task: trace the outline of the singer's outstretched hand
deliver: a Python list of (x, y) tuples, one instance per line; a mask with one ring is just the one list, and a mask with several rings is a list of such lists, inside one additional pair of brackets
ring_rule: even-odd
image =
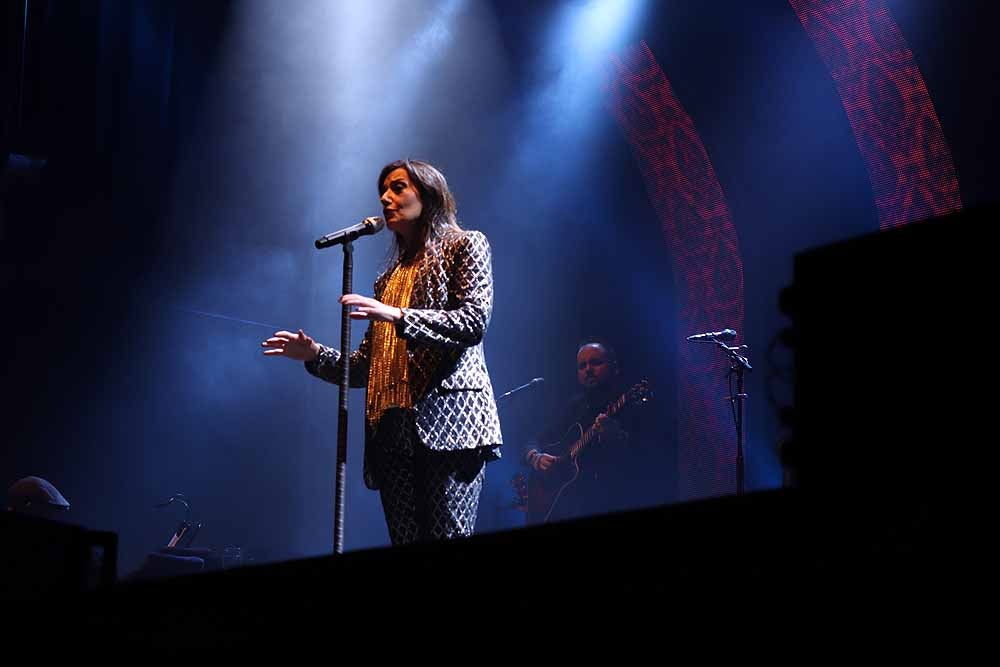
[(361, 319), (382, 321), (393, 323), (402, 318), (402, 312), (400, 308), (386, 305), (375, 299), (355, 294), (342, 295), (339, 301), (343, 304), (357, 307), (350, 314), (351, 319)]
[(277, 332), (271, 337), (262, 342), (260, 346), (267, 348), (262, 352), (266, 356), (282, 356), (299, 361), (311, 361), (315, 360), (320, 350), (319, 345), (300, 328), (297, 333), (282, 330)]

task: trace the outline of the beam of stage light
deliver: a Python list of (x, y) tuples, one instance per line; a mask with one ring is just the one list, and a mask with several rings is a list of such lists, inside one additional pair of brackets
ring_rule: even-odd
[(600, 98), (599, 89), (609, 55), (629, 40), (643, 12), (646, 0), (591, 0), (587, 2), (572, 2), (561, 8), (553, 22), (546, 50), (546, 66), (559, 74), (555, 82), (555, 91), (563, 101), (566, 112), (572, 110), (571, 103), (586, 102), (585, 107), (591, 110)]
[(530, 187), (543, 180), (555, 188), (567, 185), (554, 182), (561, 177), (573, 178), (568, 172), (562, 177), (557, 165), (569, 145), (577, 163), (590, 159), (598, 120), (606, 115), (603, 103), (603, 86), (607, 73), (610, 54), (634, 38), (635, 31), (645, 14), (646, 0), (591, 0), (587, 2), (571, 2), (559, 7), (539, 37), (542, 41), (533, 70), (536, 74), (530, 95), (525, 98), (523, 117), (519, 121), (519, 141), (507, 167), (507, 177), (513, 188)]
[(592, 0), (588, 2), (575, 2), (559, 7), (542, 37), (544, 41), (536, 71), (542, 74), (528, 103), (527, 122), (533, 137), (530, 143), (547, 151), (552, 147), (571, 143), (578, 154), (585, 150), (595, 117), (602, 112), (600, 95), (604, 56), (627, 35), (641, 0)]
[[(288, 148), (283, 173), (295, 173), (305, 196), (299, 207), (305, 235), (315, 237), (373, 214), (372, 206), (377, 204), (373, 177), (384, 162), (419, 150), (419, 139), (399, 129), (415, 124), (412, 115), (434, 113), (423, 93), (454, 42), (455, 24), (468, 0), (387, 0), (377, 3), (345, 2), (277, 3), (257, 0), (242, 7), (237, 27), (240, 33), (227, 48), (231, 69), (245, 76), (250, 71), (255, 79), (247, 88), (253, 90), (253, 116), (262, 133), (283, 138)], [(359, 264), (370, 250), (377, 257), (382, 253), (370, 244), (360, 250)]]
[[(360, 199), (361, 206), (376, 204), (372, 172), (385, 162), (405, 155), (415, 157), (414, 139), (400, 129), (413, 123), (415, 114), (433, 113), (433, 109), (420, 106), (429, 102), (421, 97), (427, 83), (453, 42), (454, 22), (467, 0), (426, 0), (417, 3), (396, 0), (376, 4), (344, 3), (335, 21), (328, 25), (332, 76), (325, 82), (329, 99), (319, 102), (325, 107), (328, 121), (325, 131), (336, 138), (337, 145), (330, 151), (328, 165), (317, 170), (315, 189), (319, 209), (328, 210), (336, 203)], [(356, 218), (373, 214), (369, 209), (359, 209), (345, 224)], [(325, 232), (325, 227), (319, 225), (311, 231), (317, 235)], [(330, 182), (342, 184), (333, 191), (329, 186)], [(316, 46), (323, 50), (324, 44), (321, 40)], [(312, 218), (322, 217), (318, 209)]]
[(330, 131), (361, 130), (352, 136), (357, 145), (371, 151), (371, 144), (398, 143), (399, 135), (385, 137), (385, 125), (402, 112), (414, 107), (430, 74), (451, 45), (455, 19), (467, 0), (426, 0), (417, 3), (395, 0), (376, 4), (344, 3), (336, 15), (319, 15), (319, 19), (329, 22), (325, 29), (315, 32), (316, 47), (328, 64), (329, 78), (319, 83), (318, 100), (329, 111)]
[[(377, 3), (343, 2), (278, 3), (262, 0), (253, 0), (242, 5), (224, 50), (224, 79), (239, 81), (220, 102), (232, 115), (242, 117), (238, 139), (228, 130), (232, 153), (247, 156), (242, 168), (269, 175), (264, 179), (270, 195), (265, 211), (282, 226), (267, 228), (262, 218), (251, 236), (278, 236), (288, 249), (311, 248), (313, 239), (379, 212), (374, 180), (381, 164), (403, 156), (419, 157), (425, 152), (423, 135), (405, 131), (435, 113), (446, 100), (427, 99), (426, 88), (455, 59), (450, 52), (468, 0), (388, 0)], [(327, 292), (325, 287), (336, 282), (342, 266), (336, 254), (311, 253), (306, 266), (290, 267), (287, 276), (268, 276), (273, 293), (294, 293), (297, 284), (315, 284), (317, 304)], [(385, 258), (387, 240), (381, 239), (357, 245), (355, 259), (359, 284), (368, 284), (367, 267), (377, 267)], [(268, 147), (253, 154), (246, 147), (256, 142)], [(253, 192), (241, 192), (236, 196), (247, 201), (258, 195)]]
[(442, 0), (434, 5), (429, 13), (432, 17), (427, 25), (413, 36), (400, 52), (406, 54), (400, 74), (401, 83), (409, 90), (404, 90), (404, 102), (412, 103), (419, 92), (421, 84), (428, 74), (430, 69), (440, 58), (452, 41), (452, 25), (456, 15), (465, 3), (465, 0)]
[(644, 0), (592, 0), (584, 3), (572, 3), (567, 7), (562, 27), (569, 45), (576, 56), (592, 61), (603, 57), (625, 36), (631, 33), (642, 14), (642, 10), (645, 4)]

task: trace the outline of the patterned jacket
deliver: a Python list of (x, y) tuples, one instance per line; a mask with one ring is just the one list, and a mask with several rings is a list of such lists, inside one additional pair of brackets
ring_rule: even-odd
[[(490, 447), (490, 458), (498, 457), (502, 438), (497, 409), (484, 355), (482, 342), (492, 314), (493, 284), (490, 247), (487, 238), (480, 231), (454, 231), (426, 248), (418, 269), (408, 308), (402, 308), (403, 316), (396, 324), (396, 334), (406, 339), (411, 386), (416, 392), (413, 408), (417, 434), (423, 444), (434, 451)], [(305, 364), (309, 373), (336, 384), (340, 377), (339, 364), (341, 353), (323, 345), (318, 360)], [(352, 387), (366, 387), (368, 378), (370, 327), (359, 348), (350, 355), (350, 378)], [(377, 488), (370, 460), (371, 434), (366, 431), (365, 482), (369, 488)], [(375, 280), (374, 297), (380, 300), (392, 268)]]

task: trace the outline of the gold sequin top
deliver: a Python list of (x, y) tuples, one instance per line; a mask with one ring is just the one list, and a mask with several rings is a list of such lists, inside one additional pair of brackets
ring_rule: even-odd
[[(393, 358), (397, 371), (389, 372), (390, 365), (380, 360), (380, 377), (401, 379), (409, 384), (409, 392), (392, 399), (388, 397), (400, 388), (380, 390), (383, 396), (366, 403), (366, 415), (374, 419), (384, 418), (384, 405), (411, 402), (418, 440), (431, 451), (451, 451), (488, 447), (492, 458), (499, 458), (502, 435), (482, 342), (491, 317), (493, 302), (493, 283), (490, 242), (479, 231), (460, 230), (427, 245), (412, 271), (412, 277), (394, 276), (412, 287), (407, 307), (401, 306), (404, 317), (390, 327), (372, 321), (360, 346), (349, 355), (323, 345), (317, 358), (304, 364), (308, 372), (336, 385), (342, 376), (342, 364), (350, 359), (351, 387), (367, 387), (372, 394), (376, 392), (369, 376), (376, 373), (372, 340), (376, 326), (406, 341), (406, 348), (388, 348), (385, 342), (379, 344), (383, 358)], [(365, 428), (365, 484), (372, 489), (380, 488), (369, 455), (377, 438), (373, 428)], [(387, 282), (398, 267), (393, 265), (374, 282), (374, 298), (390, 305), (404, 302), (388, 296)], [(403, 351), (406, 358), (406, 371), (402, 371)]]
[[(395, 323), (373, 321), (371, 327), (370, 364), (366, 403), (366, 420), (369, 427), (374, 427), (387, 408), (413, 408), (408, 365), (407, 345), (405, 339), (397, 336)], [(404, 308), (409, 306), (418, 262), (398, 263), (388, 278), (380, 300), (386, 305)]]

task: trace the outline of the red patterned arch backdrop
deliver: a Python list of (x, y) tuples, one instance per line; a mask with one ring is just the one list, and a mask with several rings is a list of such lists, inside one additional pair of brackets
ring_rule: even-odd
[[(693, 333), (727, 327), (742, 328), (744, 310), (742, 261), (736, 233), (722, 190), (693, 122), (675, 96), (667, 79), (644, 41), (613, 58), (605, 90), (607, 103), (633, 151), (670, 252), (676, 288), (679, 332)], [(713, 346), (690, 344), (679, 334), (677, 392), (678, 408), (678, 495), (681, 500), (735, 493), (735, 431), (731, 409), (725, 399), (728, 362)]]
[(885, 229), (958, 210), (962, 207), (959, 186), (948, 145), (921, 73), (898, 27), (882, 0), (788, 0), (815, 45), (837, 87), (871, 180), (880, 226)]

